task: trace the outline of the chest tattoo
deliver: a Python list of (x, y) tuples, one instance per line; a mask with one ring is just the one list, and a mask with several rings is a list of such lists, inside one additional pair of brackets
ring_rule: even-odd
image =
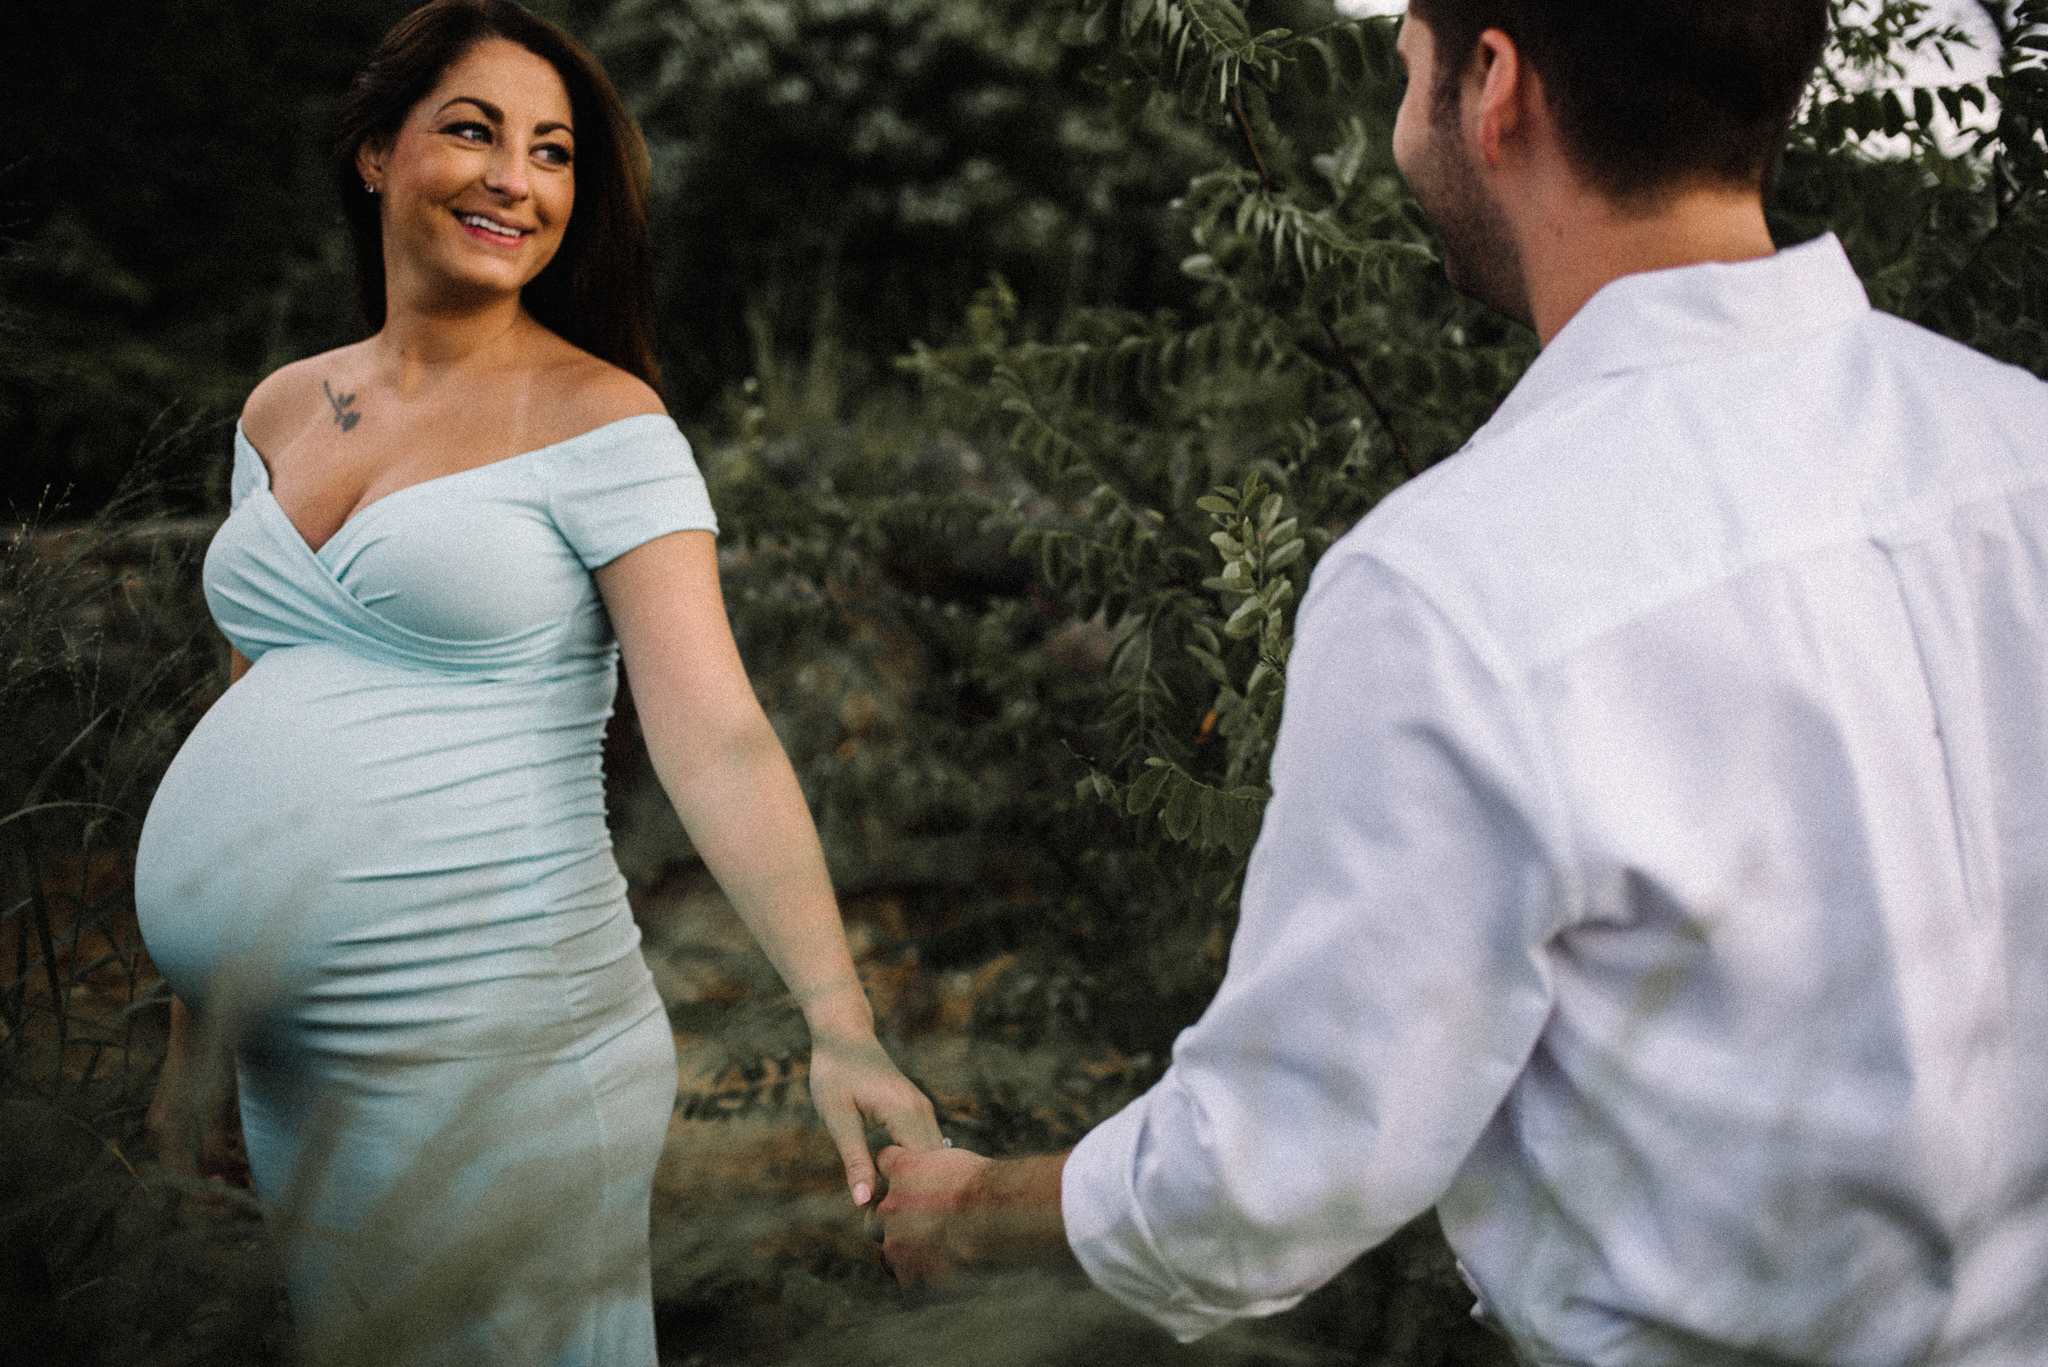
[(327, 381), (323, 379), (323, 390), (333, 410), (334, 421), (344, 433), (350, 431), (358, 422), (362, 416), (361, 412), (353, 407), (356, 393), (337, 395), (329, 385)]

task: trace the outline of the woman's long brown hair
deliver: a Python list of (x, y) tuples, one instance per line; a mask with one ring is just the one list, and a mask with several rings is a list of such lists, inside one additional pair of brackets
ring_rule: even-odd
[(568, 90), (576, 136), (576, 201), (557, 255), (522, 292), (528, 313), (562, 338), (661, 389), (653, 342), (653, 309), (647, 233), (649, 160), (640, 131), (596, 60), (563, 30), (509, 0), (434, 0), (392, 26), (347, 91), (334, 145), (333, 167), (355, 249), (358, 305), (371, 332), (383, 327), (387, 308), (379, 202), (364, 187), (355, 159), (362, 145), (389, 145), (412, 108), (432, 90), (446, 69), (480, 41), (501, 36), (551, 63)]

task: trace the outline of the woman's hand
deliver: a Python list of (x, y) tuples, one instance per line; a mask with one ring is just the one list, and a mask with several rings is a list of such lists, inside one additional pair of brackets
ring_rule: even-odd
[(874, 1198), (877, 1181), (875, 1164), (866, 1141), (870, 1125), (884, 1126), (895, 1145), (914, 1152), (940, 1149), (942, 1142), (931, 1101), (898, 1070), (871, 1031), (814, 1032), (809, 1087), (813, 1105), (840, 1153), (854, 1203), (865, 1208)]
[(241, 1132), (232, 1076), (204, 1066), (198, 1024), (182, 1002), (173, 997), (168, 1047), (145, 1123), (160, 1161), (169, 1170), (249, 1189), (253, 1184)]

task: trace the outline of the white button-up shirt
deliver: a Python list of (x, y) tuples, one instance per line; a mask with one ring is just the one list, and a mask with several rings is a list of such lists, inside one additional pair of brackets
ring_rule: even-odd
[(1607, 286), (1564, 328), (1468, 449), (1397, 491), (1325, 556), (1305, 597), (1267, 811), (1224, 984), (1154, 1089), (1084, 1138), (1065, 1169), (1063, 1207), (1072, 1246), (1096, 1283), (1184, 1337), (1288, 1306), (1432, 1203), (1484, 1301), (1532, 1362), (1639, 1366), (1722, 1360), (1716, 1348), (1855, 1367), (2048, 1363), (2048, 385), (1872, 309), (1831, 236), (1767, 259), (1628, 276)]

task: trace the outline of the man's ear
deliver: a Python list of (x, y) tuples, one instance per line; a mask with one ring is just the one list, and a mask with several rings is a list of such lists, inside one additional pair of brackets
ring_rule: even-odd
[(1463, 98), (1468, 131), (1476, 140), (1478, 154), (1489, 167), (1500, 168), (1507, 149), (1525, 129), (1526, 102), (1532, 95), (1541, 98), (1533, 83), (1534, 73), (1525, 63), (1511, 37), (1497, 28), (1482, 31), (1471, 58), (1471, 66), (1465, 74)]

